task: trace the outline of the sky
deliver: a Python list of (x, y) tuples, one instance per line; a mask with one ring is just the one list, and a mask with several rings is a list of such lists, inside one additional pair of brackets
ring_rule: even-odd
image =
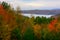
[(40, 10), (47, 10), (56, 9), (60, 9), (60, 0), (0, 0), (1, 2), (4, 1), (10, 4), (11, 4), (11, 6), (15, 8), (15, 9), (19, 6), (21, 10), (37, 10), (35, 9)]

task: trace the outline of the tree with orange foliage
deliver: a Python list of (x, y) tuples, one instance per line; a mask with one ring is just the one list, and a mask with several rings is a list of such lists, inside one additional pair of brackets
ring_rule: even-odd
[(53, 20), (52, 20), (48, 26), (49, 31), (57, 31), (56, 27), (55, 27), (57, 20), (57, 19)]

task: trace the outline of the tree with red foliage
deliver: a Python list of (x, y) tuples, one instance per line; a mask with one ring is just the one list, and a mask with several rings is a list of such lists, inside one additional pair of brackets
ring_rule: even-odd
[(48, 26), (50, 32), (51, 31), (57, 31), (56, 27), (55, 26), (55, 25), (57, 21), (57, 19), (53, 20), (52, 20)]
[(3, 21), (7, 23), (10, 21), (8, 20), (12, 20), (10, 19), (14, 17), (13, 16), (12, 14), (9, 14), (9, 12), (5, 10), (3, 5), (1, 3), (0, 6), (0, 14), (3, 18)]

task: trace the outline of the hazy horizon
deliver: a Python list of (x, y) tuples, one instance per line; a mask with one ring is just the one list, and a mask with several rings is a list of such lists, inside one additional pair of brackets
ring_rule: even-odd
[(0, 0), (1, 2), (4, 1), (8, 3), (14, 8), (15, 8), (15, 10), (18, 5), (21, 9), (22, 10), (36, 10), (34, 9), (41, 10), (47, 10), (56, 9), (60, 9), (60, 0)]

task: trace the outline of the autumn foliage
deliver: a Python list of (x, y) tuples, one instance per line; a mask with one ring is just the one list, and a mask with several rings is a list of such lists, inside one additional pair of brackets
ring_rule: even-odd
[[(17, 10), (12, 9), (6, 2), (3, 2), (0, 4), (0, 40), (60, 40), (60, 22), (58, 22), (58, 19), (56, 18), (55, 20), (53, 17), (47, 18), (46, 17), (40, 17), (39, 16), (35, 18), (34, 17), (29, 18), (29, 17), (21, 15), (23, 13), (19, 12), (20, 10), (17, 9)], [(6, 4), (6, 5), (5, 4)], [(60, 21), (60, 20), (59, 21)]]
[(57, 19), (53, 20), (52, 20), (49, 25), (48, 27), (50, 31), (57, 31), (56, 27), (55, 27), (57, 20)]

